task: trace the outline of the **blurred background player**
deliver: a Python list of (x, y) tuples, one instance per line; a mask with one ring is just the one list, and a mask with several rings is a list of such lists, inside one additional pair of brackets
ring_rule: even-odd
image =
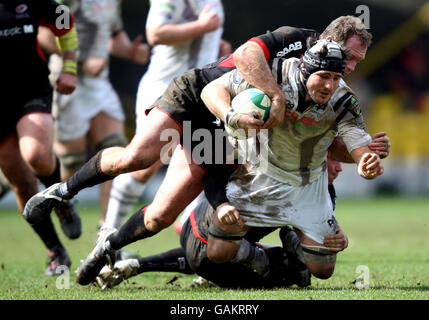
[[(136, 105), (136, 136), (144, 131), (146, 126), (146, 116), (145, 111), (150, 108), (157, 98), (162, 95), (172, 79), (177, 76), (192, 68), (199, 68), (231, 52), (231, 47), (229, 43), (222, 39), (224, 16), (223, 6), (220, 0), (187, 1), (183, 0), (152, 0), (146, 23), (146, 34), (148, 43), (153, 46), (149, 66), (139, 84)], [(106, 215), (105, 227), (120, 227), (126, 215), (134, 206), (144, 192), (145, 184), (162, 165), (161, 160), (157, 162), (147, 169), (120, 175), (114, 179)]]
[[(0, 63), (3, 76), (0, 80), (3, 104), (8, 110), (1, 119), (0, 150), (0, 167), (16, 195), (18, 209), (22, 212), (25, 204), (30, 197), (38, 192), (38, 179), (47, 187), (61, 180), (59, 162), (53, 151), (53, 118), (51, 112), (53, 91), (48, 78), (49, 72), (45, 58), (38, 45), (37, 38), (39, 25), (45, 25), (57, 36), (62, 56), (65, 62), (58, 77), (56, 87), (57, 92), (67, 95), (72, 93), (76, 86), (76, 63), (77, 39), (72, 17), (66, 7), (61, 7), (57, 10), (59, 3), (52, 0), (41, 0), (37, 2), (7, 1), (1, 0), (0, 5), (0, 28), (5, 36), (0, 36)], [(70, 266), (71, 262), (65, 249), (59, 239), (52, 223), (50, 214), (31, 226), (48, 249), (49, 260), (45, 275), (56, 275), (56, 268), (61, 265)], [(69, 218), (76, 219), (80, 222), (78, 217), (71, 217), (67, 205), (54, 208), (61, 218), (61, 224), (66, 231), (70, 231)], [(65, 232), (71, 238), (77, 235)]]
[[(88, 157), (88, 146), (92, 152), (97, 152), (105, 148), (115, 146), (124, 146), (128, 143), (124, 133), (124, 115), (120, 100), (109, 80), (109, 54), (141, 64), (147, 63), (150, 51), (149, 46), (141, 42), (143, 36), (138, 36), (132, 43), (123, 28), (121, 16), (121, 1), (115, 0), (66, 0), (65, 2), (71, 7), (75, 16), (76, 27), (79, 39), (78, 76), (78, 87), (72, 95), (57, 94), (54, 98), (55, 132), (55, 141), (54, 148), (60, 159), (62, 170), (62, 177), (66, 179), (70, 176), (85, 163)], [(99, 225), (103, 224), (111, 185), (111, 180), (100, 185), (100, 218)], [(50, 61), (51, 72), (56, 73), (60, 69), (63, 62), (58, 55), (52, 55)]]

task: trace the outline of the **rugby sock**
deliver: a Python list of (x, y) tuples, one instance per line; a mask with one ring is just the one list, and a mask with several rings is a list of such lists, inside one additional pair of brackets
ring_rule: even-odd
[(119, 228), (122, 224), (125, 217), (133, 208), (143, 193), (146, 185), (132, 177), (132, 175), (127, 173), (128, 174), (122, 174), (113, 179), (108, 205), (106, 212), (106, 218), (103, 227), (110, 227)]
[(144, 213), (147, 207), (140, 209), (136, 212), (124, 223), (117, 232), (108, 237), (108, 241), (110, 244), (110, 248), (117, 250), (129, 244), (142, 239), (150, 237), (156, 234), (146, 229), (144, 221), (145, 214)]
[(54, 184), (54, 183), (61, 182), (60, 165), (60, 163), (58, 157), (55, 157), (56, 161), (56, 167), (53, 173), (47, 176), (44, 176), (36, 175), (45, 187), (48, 187)]
[(58, 246), (62, 247), (62, 245), (54, 228), (50, 215), (47, 215), (42, 221), (31, 226), (33, 229), (39, 236), (45, 245), (49, 250), (53, 250), (54, 248)]
[(267, 273), (269, 262), (268, 258), (265, 252), (261, 249), (255, 245), (253, 245), (245, 239), (243, 239), (235, 257), (230, 261), (234, 263), (238, 263), (250, 268), (259, 274), (263, 276)]
[(194, 274), (194, 272), (189, 265), (186, 260), (186, 256), (185, 252), (183, 248), (176, 248), (163, 253), (151, 256), (138, 259), (140, 266), (137, 273), (150, 272), (178, 272), (186, 274)]
[(91, 187), (95, 185), (100, 184), (106, 181), (113, 179), (113, 177), (107, 175), (102, 172), (100, 166), (101, 155), (102, 151), (100, 151), (81, 167), (79, 170), (63, 183), (59, 186), (58, 195), (65, 199), (69, 199), (76, 195), (79, 191), (85, 188)]

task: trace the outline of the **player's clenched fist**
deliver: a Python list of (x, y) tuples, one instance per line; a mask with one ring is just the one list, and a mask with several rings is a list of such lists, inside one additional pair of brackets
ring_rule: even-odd
[(222, 224), (227, 225), (232, 225), (236, 224), (241, 225), (246, 221), (245, 219), (241, 217), (237, 209), (233, 206), (229, 204), (223, 204), (218, 207), (217, 210), (218, 219)]
[(384, 170), (379, 155), (378, 155), (374, 153), (365, 153), (361, 158), (358, 165), (358, 171), (359, 175), (366, 179), (373, 179), (378, 176), (383, 174)]

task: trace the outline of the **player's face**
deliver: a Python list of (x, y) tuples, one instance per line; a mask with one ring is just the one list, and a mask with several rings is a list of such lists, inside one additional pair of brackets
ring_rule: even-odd
[(322, 71), (324, 70), (313, 73), (308, 79), (307, 84), (308, 93), (309, 92), (316, 103), (321, 104), (326, 104), (329, 100), (337, 88), (339, 84), (341, 77), (342, 77), (340, 73), (328, 71)]
[(335, 160), (333, 160), (328, 157), (328, 178), (329, 184), (333, 183), (333, 182), (338, 176), (338, 175), (342, 170), (342, 164), (339, 162)]
[(345, 44), (345, 48), (346, 47), (350, 49), (350, 53), (347, 57), (346, 59), (346, 63), (345, 74), (347, 75), (354, 71), (358, 63), (365, 58), (367, 47), (363, 45), (361, 41), (357, 35), (354, 35), (348, 39)]

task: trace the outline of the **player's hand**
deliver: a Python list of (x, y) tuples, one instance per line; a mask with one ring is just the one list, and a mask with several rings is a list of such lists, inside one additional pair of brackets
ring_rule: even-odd
[(384, 132), (378, 132), (380, 133), (376, 133), (372, 138), (372, 142), (367, 146), (371, 149), (369, 150), (376, 152), (380, 157), (382, 159), (386, 158), (389, 154), (390, 150), (390, 140), (386, 133)]
[(284, 119), (286, 102), (286, 99), (283, 93), (282, 94), (272, 98), (271, 101), (271, 105), (269, 118), (265, 123), (263, 127), (263, 129), (269, 129), (274, 127), (282, 123), (283, 123)]
[(365, 153), (361, 158), (358, 165), (358, 171), (359, 175), (366, 179), (373, 179), (378, 176), (383, 174), (384, 170), (379, 155), (375, 153)]
[(61, 94), (70, 94), (75, 90), (77, 83), (76, 75), (66, 72), (61, 72), (58, 77), (58, 78), (56, 82), (56, 91)]
[(84, 63), (82, 67), (82, 71), (87, 74), (96, 77), (98, 77), (103, 70), (107, 64), (108, 60), (104, 58), (96, 57), (88, 57)]
[(149, 61), (150, 53), (150, 49), (148, 45), (144, 43), (141, 43), (143, 39), (143, 35), (139, 35), (133, 40), (131, 50), (131, 60), (135, 62), (137, 64), (145, 64)]
[(336, 253), (342, 251), (348, 247), (348, 239), (342, 229), (338, 226), (337, 229), (336, 234), (331, 235), (327, 235), (324, 240), (324, 246), (328, 247), (332, 252)]
[[(264, 121), (260, 119), (256, 118), (253, 115), (249, 114), (242, 114), (239, 119), (237, 125), (238, 123), (238, 127), (242, 129), (246, 132), (246, 136), (249, 136), (249, 130), (253, 131), (255, 133), (262, 129), (264, 125)], [(255, 135), (250, 133), (250, 137)]]
[(212, 11), (211, 10), (211, 5), (207, 4), (200, 13), (198, 19), (198, 21), (206, 32), (210, 32), (215, 30), (221, 27), (222, 23), (221, 19), (220, 18), (216, 12)]
[(219, 206), (216, 211), (218, 219), (222, 224), (227, 225), (232, 225), (236, 224), (240, 226), (242, 226), (246, 221), (245, 219), (241, 217), (237, 209), (233, 206), (228, 203), (224, 203)]

